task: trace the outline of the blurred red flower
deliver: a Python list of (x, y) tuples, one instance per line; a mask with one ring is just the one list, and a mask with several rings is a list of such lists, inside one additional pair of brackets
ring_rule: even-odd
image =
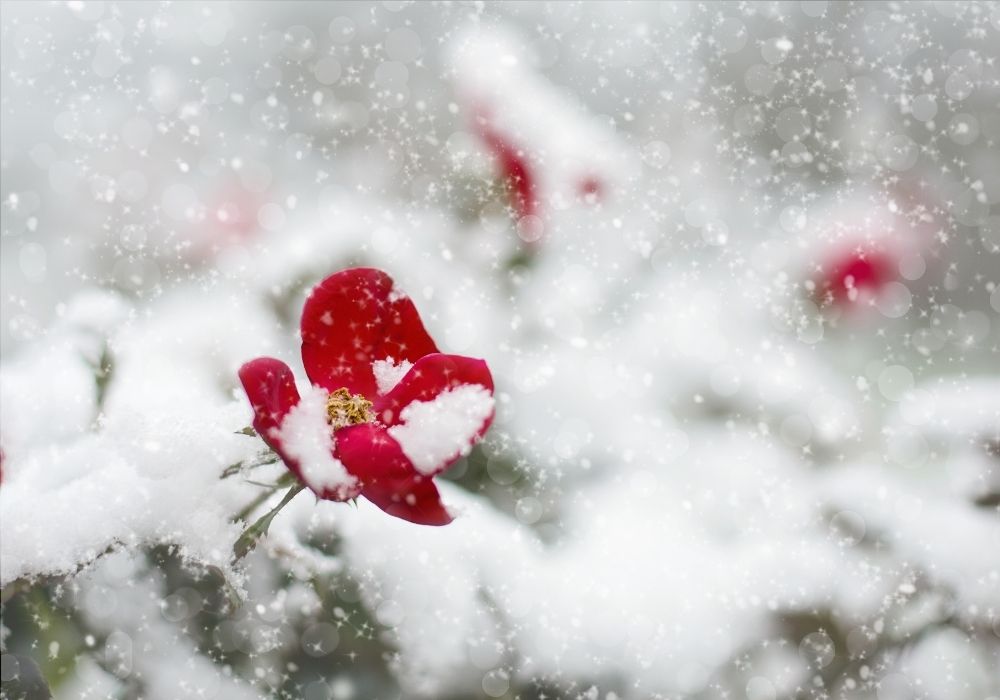
[(818, 291), (828, 299), (839, 304), (852, 303), (859, 300), (859, 295), (873, 295), (878, 293), (884, 285), (896, 279), (896, 261), (887, 251), (856, 249), (844, 252), (832, 259), (826, 267), (826, 272), (822, 280)]

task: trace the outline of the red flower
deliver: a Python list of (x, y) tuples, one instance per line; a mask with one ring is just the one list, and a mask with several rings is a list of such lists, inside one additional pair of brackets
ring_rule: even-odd
[(477, 121), (481, 138), (497, 160), (502, 177), (507, 181), (511, 206), (517, 219), (538, 213), (538, 201), (536, 181), (527, 157), (523, 150), (512, 143), (493, 127), (487, 109), (481, 107), (477, 112)]
[(819, 291), (836, 303), (843, 304), (855, 302), (864, 293), (873, 294), (878, 293), (884, 285), (895, 279), (895, 259), (886, 252), (879, 250), (866, 250), (859, 249), (848, 251), (833, 259), (821, 283)]
[(438, 352), (411, 300), (396, 290), (390, 276), (376, 269), (360, 268), (337, 272), (316, 286), (305, 303), (301, 325), (303, 367), (313, 387), (310, 394), (300, 398), (290, 368), (278, 359), (259, 358), (245, 364), (238, 373), (255, 412), (253, 427), (280, 456), (291, 471), (320, 498), (341, 501), (361, 495), (391, 515), (419, 524), (443, 525), (452, 521), (431, 478), (446, 469), (483, 436), (493, 419), (493, 381), (485, 361)]

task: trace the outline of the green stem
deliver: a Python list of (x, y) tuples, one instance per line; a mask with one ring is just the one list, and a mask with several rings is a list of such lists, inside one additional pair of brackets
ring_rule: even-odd
[[(298, 482), (288, 491), (278, 505), (247, 528), (235, 543), (233, 549), (234, 561), (238, 561), (252, 551), (258, 542), (267, 532), (271, 522), (277, 513), (295, 497), (305, 486)], [(267, 493), (262, 495), (253, 506), (266, 499), (271, 494)]]
[(245, 520), (257, 507), (270, 498), (274, 491), (297, 482), (293, 473), (287, 472), (278, 479), (275, 484), (259, 484), (256, 482), (247, 482), (249, 483), (266, 487), (268, 490), (260, 494), (233, 517), (233, 521), (241, 520)]

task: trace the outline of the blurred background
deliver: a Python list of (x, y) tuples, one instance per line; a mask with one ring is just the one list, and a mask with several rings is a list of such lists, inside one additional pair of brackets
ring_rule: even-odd
[[(997, 2), (230, 2), (72, 2), (2, 3), (0, 255), (0, 578), (3, 584), (2, 691), (4, 698), (443, 698), (997, 700), (1000, 695), (1000, 37)], [(237, 432), (251, 420), (235, 371), (257, 355), (281, 356), (299, 373), (297, 323), (307, 289), (332, 272), (356, 264), (384, 268), (413, 299), (442, 351), (486, 358), (497, 382), (497, 418), (486, 440), (447, 474), (441, 490), (460, 518), (443, 529), (395, 521), (369, 505), (318, 502), (305, 490), (275, 518), (268, 536), (245, 561), (229, 555), (245, 525), (282, 498), (260, 441)]]

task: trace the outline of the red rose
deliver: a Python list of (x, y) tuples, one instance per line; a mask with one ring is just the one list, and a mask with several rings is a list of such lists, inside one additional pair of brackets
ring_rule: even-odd
[(315, 286), (305, 304), (301, 325), (303, 367), (313, 387), (309, 396), (300, 397), (289, 366), (274, 358), (260, 358), (244, 364), (238, 373), (255, 412), (253, 426), (298, 478), (321, 498), (342, 501), (361, 495), (391, 515), (419, 524), (444, 525), (453, 519), (442, 504), (432, 477), (444, 471), (482, 437), (493, 419), (493, 381), (484, 360), (439, 353), (411, 300), (396, 289), (389, 275), (370, 267), (340, 271)]

